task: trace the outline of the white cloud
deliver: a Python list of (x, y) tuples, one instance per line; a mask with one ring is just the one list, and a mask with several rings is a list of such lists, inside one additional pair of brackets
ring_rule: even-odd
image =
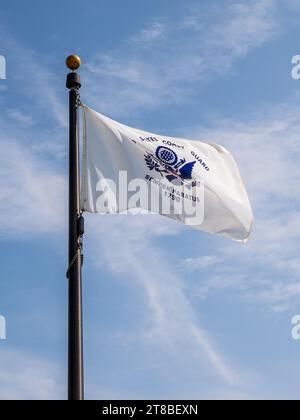
[(20, 236), (36, 234), (54, 233), (63, 228), (66, 222), (65, 199), (67, 190), (65, 177), (58, 172), (48, 161), (35, 155), (23, 146), (21, 146), (12, 139), (9, 138), (1, 140), (0, 145), (2, 152), (0, 158), (0, 211), (1, 215), (0, 228), (0, 236)]
[(191, 271), (196, 271), (201, 269), (205, 269), (207, 268), (221, 263), (223, 260), (215, 256), (210, 255), (208, 256), (202, 255), (204, 256), (193, 258), (187, 258), (181, 262), (178, 266), (179, 269), (184, 269), (182, 270), (193, 272)]
[[(247, 245), (241, 247), (234, 244), (224, 246), (222, 242), (217, 242), (215, 254), (211, 255), (212, 261), (221, 259), (224, 263), (211, 267), (210, 274), (196, 289), (195, 293), (206, 297), (213, 293), (219, 293), (228, 289), (248, 300), (251, 304), (265, 309), (280, 310), (287, 310), (297, 305), (300, 295), (298, 280), (300, 272), (300, 262), (298, 248), (300, 237), (300, 224), (298, 215), (300, 206), (299, 196), (300, 170), (298, 163), (300, 156), (298, 144), (300, 125), (300, 115), (298, 106), (284, 105), (251, 116), (246, 123), (231, 121), (219, 121), (218, 127), (205, 130), (201, 129), (201, 137), (221, 144), (233, 152), (240, 166), (249, 191), (255, 214), (255, 225), (251, 240)], [(199, 132), (192, 130), (191, 135), (199, 138)]]
[(8, 350), (0, 349), (0, 400), (57, 400), (65, 398), (64, 380), (62, 372), (54, 365), (46, 361), (40, 359), (30, 353), (18, 351), (10, 349)]
[(120, 50), (104, 55), (98, 55), (86, 66), (88, 70), (83, 74), (86, 82), (86, 95), (90, 104), (105, 113), (117, 115), (126, 114), (133, 110), (157, 107), (168, 104), (182, 102), (193, 93), (197, 82), (213, 78), (217, 74), (230, 70), (235, 60), (245, 56), (252, 50), (273, 39), (279, 33), (274, 0), (231, 1), (219, 12), (213, 8), (204, 15), (201, 8), (192, 13), (181, 17), (179, 21), (171, 23), (159, 20), (150, 22), (148, 26), (138, 34), (131, 37), (131, 44), (127, 45), (126, 53)]
[(295, 304), (298, 305), (300, 293), (300, 285), (298, 279), (286, 280), (287, 279), (275, 281), (273, 279), (262, 281), (261, 287), (256, 290), (250, 290), (246, 295), (249, 300), (255, 301), (257, 305), (262, 305), (269, 306), (273, 311), (278, 312), (284, 312), (290, 310), (291, 304)]
[[(14, 69), (14, 74), (15, 83), (18, 83), (18, 93), (26, 96), (26, 107), (30, 100), (30, 106), (27, 110), (28, 117), (30, 111), (34, 109), (35, 119), (39, 116), (45, 118), (52, 118), (56, 124), (59, 124), (59, 128), (66, 128), (68, 124), (67, 110), (60, 97), (58, 91), (60, 79), (55, 77), (54, 75), (45, 64), (45, 58), (37, 54), (34, 50), (26, 48), (23, 44), (17, 41), (5, 30), (0, 25), (0, 34), (2, 45), (7, 51), (12, 52), (7, 58), (9, 61), (9, 67)], [(13, 111), (21, 113), (21, 111), (16, 109)], [(11, 77), (8, 73), (8, 79)]]
[(231, 3), (222, 11), (222, 22), (212, 27), (211, 33), (207, 40), (207, 46), (215, 52), (221, 53), (223, 60), (226, 56), (230, 62), (235, 58), (245, 56), (251, 50), (260, 46), (278, 35), (278, 26), (275, 15), (275, 4), (274, 0), (253, 0), (248, 2), (240, 1)]
[[(137, 286), (144, 290), (148, 307), (148, 311), (143, 314), (144, 319), (150, 316), (148, 330), (142, 334), (146, 342), (156, 343), (156, 347), (162, 346), (169, 351), (172, 347), (172, 355), (179, 354), (180, 358), (184, 358), (184, 343), (189, 343), (189, 348), (194, 354), (198, 360), (198, 366), (206, 367), (207, 363), (203, 363), (203, 356), (211, 364), (209, 371), (214, 371), (218, 378), (233, 386), (239, 383), (239, 375), (228, 364), (208, 333), (201, 327), (194, 311), (184, 292), (185, 284), (168, 262), (168, 257), (151, 242), (157, 234), (161, 234), (160, 225), (169, 227), (172, 235), (174, 223), (154, 216), (143, 217), (135, 216), (106, 217), (106, 224), (101, 223), (100, 216), (95, 216), (88, 221), (92, 224), (93, 240), (93, 247), (96, 261), (101, 256), (102, 262), (109, 268), (125, 278), (132, 283), (132, 288)], [(97, 240), (104, 237), (105, 241)]]
[(135, 35), (130, 39), (133, 41), (139, 43), (150, 43), (154, 41), (156, 41), (162, 38), (164, 38), (168, 30), (168, 27), (161, 22), (157, 21), (151, 21), (148, 26), (139, 33)]
[(32, 116), (27, 114), (24, 112), (17, 109), (9, 109), (7, 112), (8, 117), (17, 123), (23, 126), (25, 126), (27, 127), (32, 125), (33, 123), (33, 118)]
[[(1, 136), (0, 145), (2, 152), (0, 156), (0, 210), (1, 214), (0, 229), (0, 236), (19, 236), (53, 233), (62, 229), (66, 224), (66, 213), (65, 209), (67, 186), (67, 180), (57, 162), (65, 155), (67, 141), (63, 143), (60, 139), (65, 135), (61, 129), (67, 127), (67, 108), (61, 103), (53, 81), (54, 76), (49, 72), (35, 52), (24, 47), (13, 39), (9, 34), (0, 28), (1, 39), (8, 51), (14, 51), (9, 58), (10, 68), (14, 68), (15, 83), (19, 84), (16, 100), (18, 107), (7, 108), (0, 118), (0, 126)], [(1, 100), (6, 100), (4, 95)]]

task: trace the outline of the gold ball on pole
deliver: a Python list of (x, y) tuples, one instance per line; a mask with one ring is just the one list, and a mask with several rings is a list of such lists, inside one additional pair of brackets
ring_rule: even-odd
[(76, 71), (81, 65), (81, 60), (79, 56), (74, 54), (69, 56), (68, 56), (66, 60), (66, 64), (69, 69), (73, 71)]

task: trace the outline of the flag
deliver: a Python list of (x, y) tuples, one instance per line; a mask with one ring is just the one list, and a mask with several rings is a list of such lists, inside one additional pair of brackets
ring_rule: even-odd
[(83, 115), (83, 136), (81, 206), (82, 210), (93, 213), (112, 214), (124, 213), (132, 209), (138, 209), (142, 212), (160, 214), (182, 222), (189, 226), (205, 232), (222, 235), (238, 241), (246, 241), (250, 234), (253, 222), (253, 215), (250, 202), (237, 165), (229, 152), (219, 145), (204, 142), (188, 140), (155, 134), (126, 126), (82, 105)]

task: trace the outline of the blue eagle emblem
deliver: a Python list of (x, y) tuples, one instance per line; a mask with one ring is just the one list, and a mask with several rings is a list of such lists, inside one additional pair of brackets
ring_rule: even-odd
[(192, 174), (196, 161), (190, 162), (186, 162), (186, 158), (179, 159), (176, 153), (171, 149), (163, 146), (159, 146), (156, 150), (155, 156), (149, 153), (145, 154), (145, 161), (147, 166), (150, 171), (154, 170), (159, 173), (167, 179), (171, 183), (175, 185), (183, 185), (185, 180), (192, 180)]

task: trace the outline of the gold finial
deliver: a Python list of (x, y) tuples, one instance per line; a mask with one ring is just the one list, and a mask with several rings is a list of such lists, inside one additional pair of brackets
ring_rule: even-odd
[(75, 55), (70, 55), (66, 60), (66, 64), (69, 69), (73, 71), (75, 71), (79, 68), (81, 64), (81, 60), (79, 56), (74, 54)]

